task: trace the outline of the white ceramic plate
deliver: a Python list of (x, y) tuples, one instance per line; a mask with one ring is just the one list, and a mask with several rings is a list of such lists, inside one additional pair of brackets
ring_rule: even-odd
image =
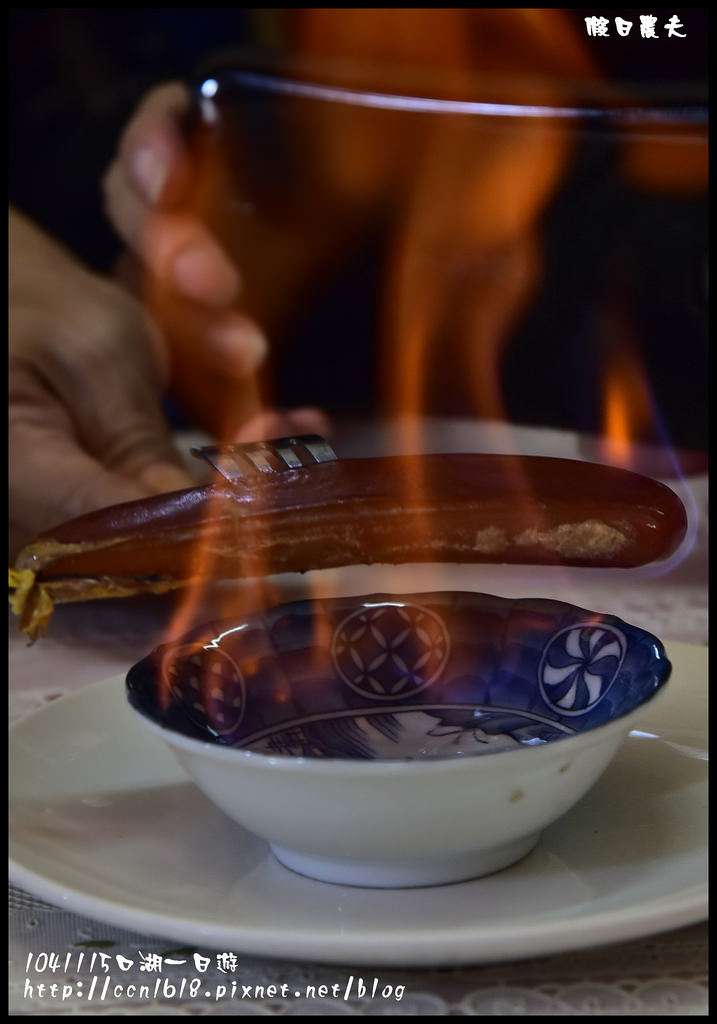
[(275, 860), (264, 843), (223, 817), (187, 780), (167, 749), (136, 722), (125, 704), (123, 678), (114, 678), (52, 703), (15, 726), (10, 733), (10, 881), (46, 900), (113, 925), (232, 952), (357, 965), (443, 966), (521, 958), (632, 938), (699, 921), (707, 916), (707, 648), (675, 643), (666, 645), (675, 670), (663, 698), (653, 703), (602, 779), (580, 804), (545, 832), (539, 846), (519, 864), (492, 876), (466, 883), (414, 890), (365, 890), (314, 882), (289, 872)]

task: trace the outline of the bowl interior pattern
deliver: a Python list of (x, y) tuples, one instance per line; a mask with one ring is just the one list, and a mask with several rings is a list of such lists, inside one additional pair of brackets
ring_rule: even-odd
[(495, 753), (525, 745), (539, 745), (590, 730), (636, 709), (668, 681), (671, 668), (659, 639), (616, 618), (545, 598), (513, 600), (475, 593), (445, 592), (402, 596), (386, 594), (307, 601), (281, 605), (243, 619), (210, 624), (156, 650), (132, 668), (127, 677), (128, 700), (136, 710), (162, 726), (194, 738), (271, 755), (365, 759), (414, 759)]

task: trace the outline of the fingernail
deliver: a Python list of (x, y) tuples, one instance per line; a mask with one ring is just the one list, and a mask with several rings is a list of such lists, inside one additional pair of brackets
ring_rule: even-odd
[(242, 376), (254, 372), (264, 361), (268, 353), (268, 343), (264, 335), (257, 326), (247, 321), (236, 323), (229, 322), (215, 327), (209, 331), (208, 338), (214, 353), (226, 366), (227, 370), (233, 369)]
[(239, 289), (239, 276), (222, 252), (208, 244), (200, 247), (184, 249), (175, 256), (172, 263), (173, 275), (176, 286), (188, 297), (213, 306), (221, 307), (227, 305), (233, 301)]
[(164, 187), (168, 174), (168, 166), (161, 154), (154, 147), (146, 146), (137, 150), (132, 159), (132, 172), (137, 185), (147, 200), (154, 204), (158, 199)]

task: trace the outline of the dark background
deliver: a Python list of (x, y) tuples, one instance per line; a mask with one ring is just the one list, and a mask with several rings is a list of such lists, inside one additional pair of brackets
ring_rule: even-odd
[[(594, 382), (603, 353), (595, 325), (608, 295), (620, 294), (637, 328), (658, 411), (659, 433), (681, 448), (707, 448), (707, 225), (705, 196), (667, 197), (635, 192), (612, 176), (614, 150), (608, 137), (586, 134), (564, 186), (545, 214), (544, 229), (550, 255), (539, 300), (512, 340), (503, 370), (509, 415), (520, 422), (596, 431), (602, 423)], [(244, 9), (101, 9), (11, 8), (9, 18), (9, 198), (95, 268), (110, 271), (120, 248), (102, 213), (99, 182), (115, 152), (117, 139), (141, 96), (156, 83), (191, 75), (208, 54), (231, 45), (268, 44), (280, 52), (291, 48), (291, 12)], [(346, 324), (347, 302), (355, 309), (368, 309), (379, 278), (380, 241), (372, 238), (335, 283), (331, 296), (298, 331), (285, 350), (301, 354), (287, 364), (277, 398), (281, 404), (322, 404), (337, 415), (371, 411), (368, 358), (360, 343), (368, 328), (359, 315)], [(628, 83), (638, 97), (654, 97), (680, 104), (706, 103), (707, 9), (678, 9), (687, 39), (640, 39), (638, 28), (640, 9), (567, 10), (582, 28), (586, 15), (619, 16), (635, 22), (630, 38), (591, 41), (605, 72), (617, 82)], [(340, 330), (345, 371), (338, 378), (331, 360), (321, 359)], [(674, 12), (657, 8), (659, 26)], [(581, 224), (581, 245), (574, 245), (575, 223)], [(436, 412), (464, 414), (460, 404)]]

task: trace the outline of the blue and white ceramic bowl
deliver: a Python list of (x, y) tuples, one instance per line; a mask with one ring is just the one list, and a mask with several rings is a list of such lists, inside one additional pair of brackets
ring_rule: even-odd
[(492, 872), (513, 862), (531, 850), (543, 828), (580, 800), (604, 770), (646, 704), (668, 680), (671, 667), (659, 639), (620, 620), (549, 599), (509, 600), (482, 594), (449, 592), (340, 598), (285, 604), (237, 622), (214, 623), (154, 652), (131, 670), (127, 679), (129, 701), (149, 728), (166, 740), (192, 779), (228, 815), (270, 842), (276, 856), (290, 868), (319, 879), (357, 885), (408, 886), (444, 883)]

